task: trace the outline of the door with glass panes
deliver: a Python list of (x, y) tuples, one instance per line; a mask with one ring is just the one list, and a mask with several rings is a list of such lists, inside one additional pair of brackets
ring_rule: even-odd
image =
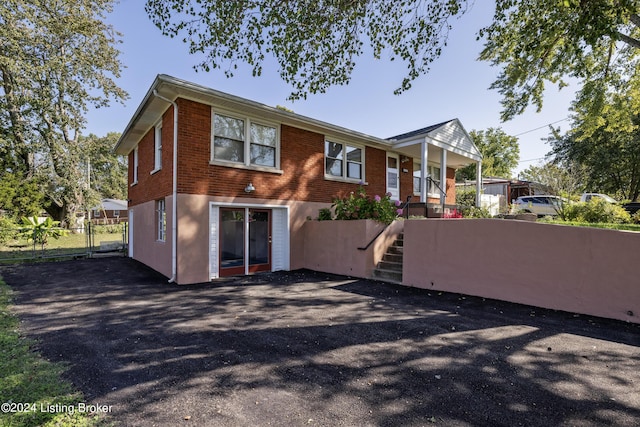
[(220, 276), (242, 275), (248, 273), (271, 270), (271, 244), (272, 240), (271, 223), (271, 210), (265, 209), (235, 208), (220, 208), (220, 245), (219, 268)]

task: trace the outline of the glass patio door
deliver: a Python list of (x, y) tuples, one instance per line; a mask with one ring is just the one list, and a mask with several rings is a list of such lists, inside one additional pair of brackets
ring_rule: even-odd
[(220, 276), (241, 275), (261, 271), (271, 271), (271, 210), (265, 210), (242, 208), (220, 208), (220, 249), (219, 266)]

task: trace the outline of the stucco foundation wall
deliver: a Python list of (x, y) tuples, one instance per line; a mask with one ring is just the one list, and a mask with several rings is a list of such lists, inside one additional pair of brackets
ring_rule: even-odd
[(640, 288), (637, 269), (640, 244), (640, 233), (636, 233), (495, 219), (405, 220), (403, 275), (403, 284), (422, 288), (461, 293), (554, 309), (640, 323)]
[(307, 221), (304, 226), (304, 267), (312, 270), (364, 278), (371, 278), (373, 270), (391, 244), (402, 230), (403, 221), (394, 221), (374, 242), (367, 250), (359, 250), (358, 247), (364, 247), (375, 238), (378, 233), (384, 229), (384, 224), (371, 220), (355, 220), (349, 221), (335, 220), (333, 221)]
[(210, 213), (209, 208), (211, 202), (230, 204), (241, 206), (252, 205), (287, 206), (289, 210), (290, 256), (290, 270), (304, 268), (304, 240), (301, 230), (309, 218), (317, 218), (320, 208), (329, 207), (328, 203), (300, 202), (291, 202), (279, 200), (248, 198), (220, 197), (201, 195), (178, 194), (178, 243), (177, 284), (189, 284), (206, 282), (210, 281), (209, 262)]
[(133, 259), (137, 260), (170, 278), (172, 273), (171, 268), (172, 264), (171, 259), (172, 213), (171, 209), (172, 203), (172, 197), (166, 197), (165, 201), (166, 213), (166, 241), (163, 242), (157, 241), (156, 214), (155, 201), (145, 202), (132, 207), (134, 213), (133, 220), (134, 248), (133, 246)]

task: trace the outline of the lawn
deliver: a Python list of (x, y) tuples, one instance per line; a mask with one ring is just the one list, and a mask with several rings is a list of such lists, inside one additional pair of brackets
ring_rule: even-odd
[(122, 242), (123, 236), (122, 227), (118, 226), (97, 226), (91, 236), (91, 241), (89, 241), (89, 235), (85, 233), (70, 232), (58, 238), (49, 238), (47, 244), (42, 248), (38, 243), (34, 246), (33, 241), (19, 236), (17, 230), (11, 233), (4, 231), (2, 232), (8, 234), (8, 238), (4, 239), (4, 243), (0, 243), (0, 262), (14, 262), (24, 260), (64, 258), (84, 256), (88, 256), (89, 250), (94, 251), (100, 250), (101, 242)]
[(89, 412), (82, 412), (84, 402), (81, 393), (75, 391), (70, 384), (60, 378), (66, 367), (62, 364), (48, 362), (32, 350), (35, 342), (21, 336), (18, 329), (19, 321), (10, 311), (12, 291), (0, 277), (0, 394), (1, 398), (0, 426), (14, 426), (18, 427), (37, 426), (61, 427), (72, 426), (96, 426), (100, 424), (100, 419)]
[(604, 223), (592, 223), (582, 222), (568, 221), (564, 221), (557, 219), (544, 218), (539, 220), (541, 222), (553, 224), (572, 226), (583, 227), (599, 228), (604, 229), (611, 229), (625, 231), (629, 231), (640, 232), (640, 224), (626, 224)]

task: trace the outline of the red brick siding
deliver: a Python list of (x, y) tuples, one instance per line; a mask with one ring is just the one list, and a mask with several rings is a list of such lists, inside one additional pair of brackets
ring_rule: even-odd
[[(209, 106), (186, 100), (179, 100), (178, 193), (197, 194), (216, 196), (250, 197), (271, 199), (322, 202), (329, 203), (338, 195), (343, 195), (358, 188), (356, 184), (324, 180), (324, 135), (284, 125), (280, 126), (280, 167), (282, 174), (215, 165), (210, 165), (211, 123), (211, 111)], [(366, 147), (366, 177), (369, 182), (368, 193), (383, 194), (385, 190), (384, 175), (384, 151)], [(257, 190), (250, 194), (244, 193), (244, 188), (251, 181)]]
[(455, 169), (451, 168), (447, 168), (446, 173), (446, 204), (455, 204), (456, 202), (455, 174)]
[[(400, 163), (399, 167), (400, 179), (400, 199), (403, 203), (407, 201), (407, 197), (411, 195), (412, 197), (412, 202), (419, 202), (419, 197), (414, 196), (413, 189), (413, 159), (402, 155), (399, 156)], [(404, 173), (405, 168), (408, 172)]]
[(167, 196), (172, 193), (173, 130), (173, 107), (171, 107), (163, 114), (162, 125), (162, 161), (161, 170), (151, 175), (151, 172), (154, 168), (154, 149), (155, 127), (151, 128), (138, 144), (138, 183), (132, 186), (133, 178), (134, 157), (133, 150), (129, 155), (128, 180), (129, 184), (128, 195), (130, 207), (147, 201), (159, 199)]
[[(215, 165), (210, 165), (211, 125), (211, 106), (188, 100), (178, 99), (179, 122), (178, 141), (178, 193), (234, 197), (252, 197), (264, 199), (307, 201), (329, 203), (337, 196), (343, 196), (357, 189), (357, 184), (324, 179), (324, 135), (285, 125), (280, 126), (280, 167), (282, 174)], [(163, 116), (162, 139), (162, 170), (152, 175), (154, 152), (154, 128), (150, 129), (139, 143), (139, 159), (138, 184), (129, 187), (130, 206), (170, 195), (172, 190), (173, 110), (171, 106)], [(365, 178), (368, 184), (366, 190), (369, 195), (383, 195), (386, 191), (386, 151), (365, 146)], [(404, 199), (412, 190), (412, 173), (401, 173), (401, 193)], [(129, 184), (133, 177), (133, 152), (129, 156)], [(243, 190), (250, 181), (256, 188), (255, 193), (247, 194)], [(407, 167), (412, 170), (411, 163), (404, 163)]]

